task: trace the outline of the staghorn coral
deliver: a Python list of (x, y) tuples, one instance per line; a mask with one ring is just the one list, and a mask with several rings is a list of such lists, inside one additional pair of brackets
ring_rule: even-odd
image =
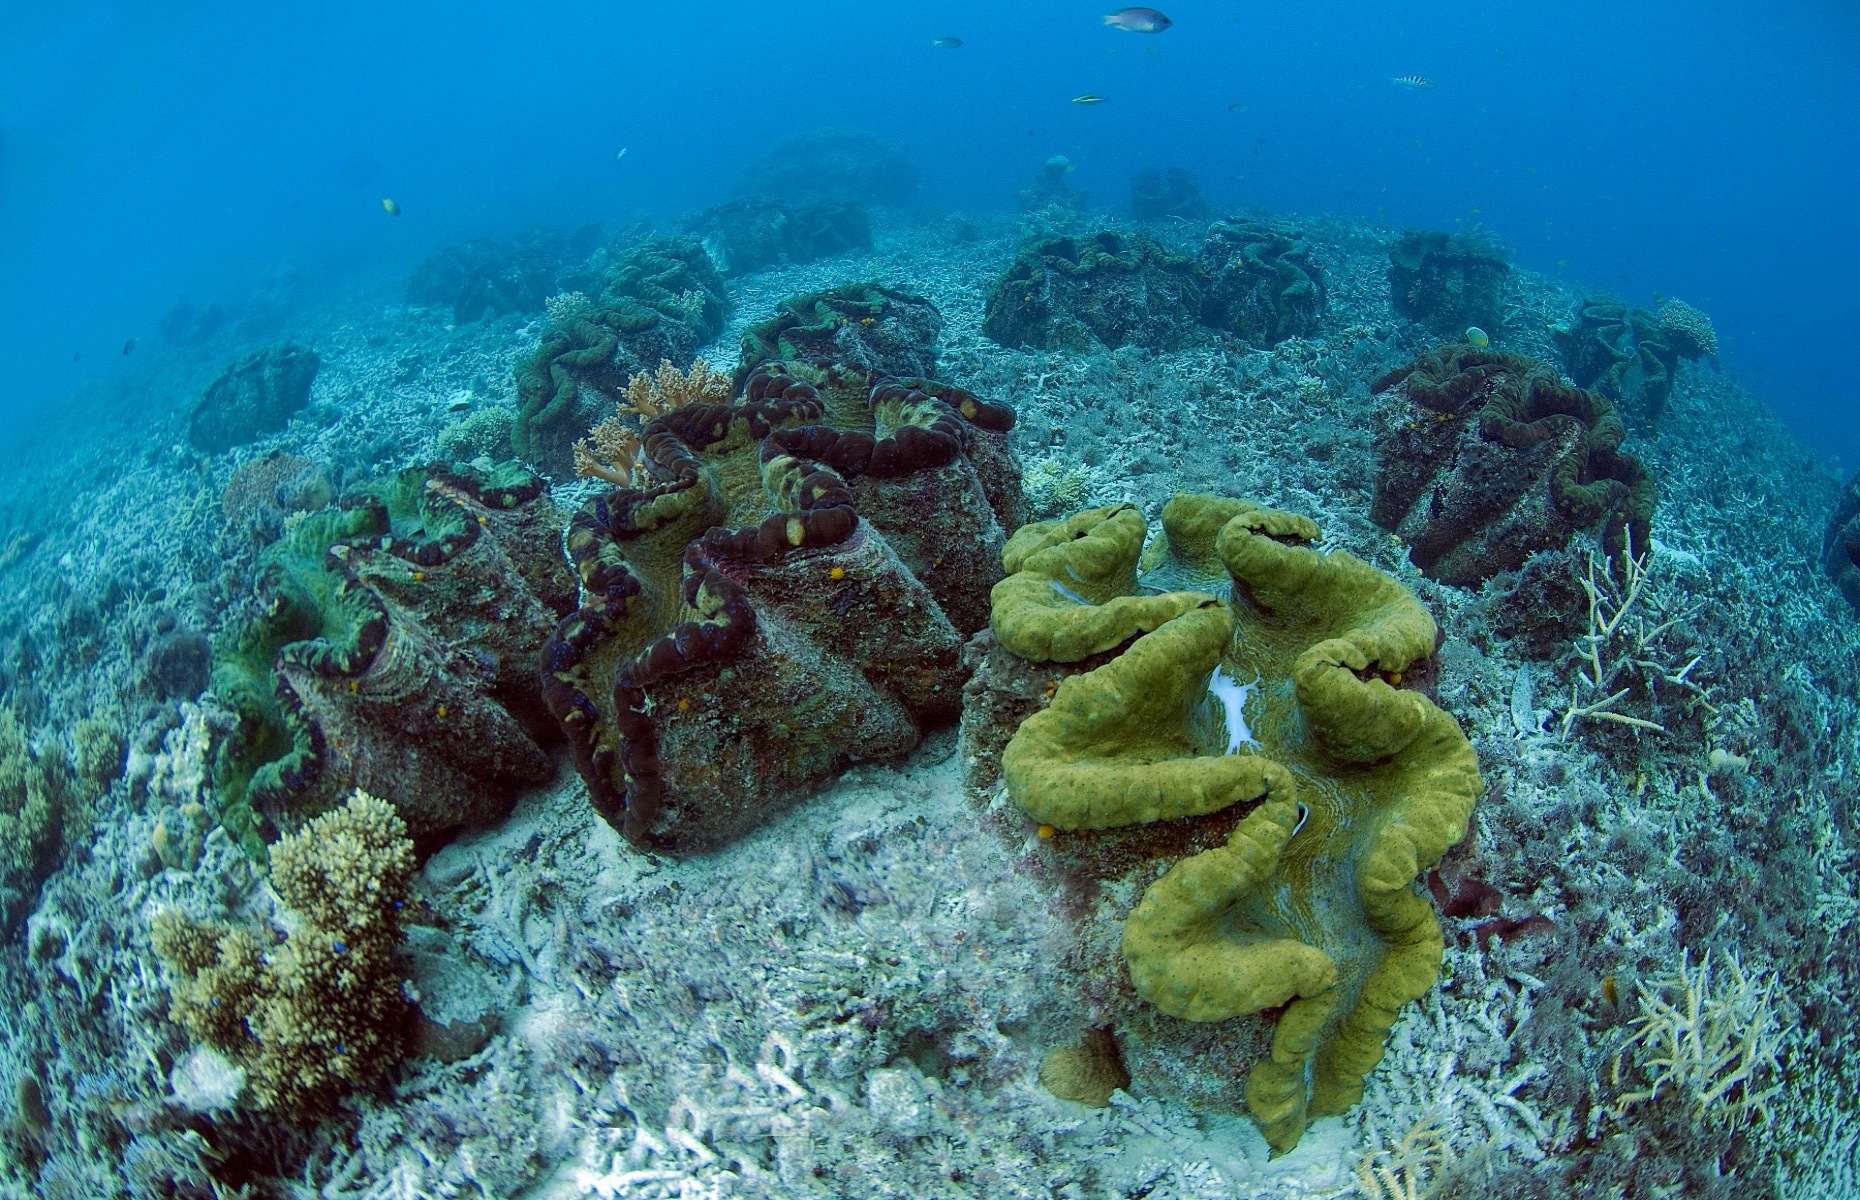
[(1314, 335), (1327, 309), (1327, 294), (1322, 273), (1301, 233), (1268, 222), (1246, 219), (1220, 221), (1211, 230), (1198, 257), (1209, 278), (1207, 323), (1235, 334), (1253, 346), (1270, 347), (1289, 337)]
[(1562, 352), (1565, 369), (1578, 387), (1592, 388), (1620, 406), (1629, 419), (1650, 424), (1658, 420), (1670, 394), (1680, 354), (1656, 315), (1643, 308), (1626, 305), (1608, 296), (1594, 295), (1582, 299), (1573, 317), (1552, 329), (1552, 336)]
[(1461, 344), (1442, 347), (1373, 381), (1372, 392), (1400, 388), (1405, 403), (1393, 408), (1375, 443), (1379, 463), (1370, 517), (1408, 542), (1410, 558), (1428, 577), (1459, 586), (1476, 586), (1499, 572), (1518, 570), (1534, 553), (1562, 548), (1577, 530), (1599, 527), (1603, 546), (1618, 562), (1630, 542), (1645, 547), (1657, 495), (1655, 483), (1636, 457), (1620, 450), (1626, 432), (1612, 404), (1597, 394), (1565, 386), (1551, 367), (1534, 360)]
[[(1401, 681), (1433, 652), (1435, 624), (1409, 591), (1353, 556), (1310, 549), (1319, 532), (1309, 520), (1218, 497), (1180, 493), (1164, 510), (1165, 538), (1144, 555), (1144, 585), (1137, 583), (1142, 519), (1122, 505), (1021, 529), (1003, 559), (1021, 569), (994, 590), (1000, 644), (1075, 664), (1013, 733), (1000, 757), (1010, 796), (1054, 832), (1049, 853), (1075, 870), (1125, 877), (1155, 855), (1188, 853), (1149, 888), (1125, 922), (1122, 945), (1136, 992), (1169, 1016), (1206, 1023), (1283, 1007), (1268, 1056), (1252, 1068), (1246, 1102), (1277, 1153), (1296, 1145), (1308, 1118), (1355, 1104), (1399, 1008), (1432, 987), (1444, 947), (1432, 907), (1414, 891), (1415, 878), (1463, 835), (1480, 783), (1476, 757), (1454, 720)], [(1041, 587), (1056, 599), (1030, 621), (1027, 610)]]
[(395, 957), (415, 863), (413, 844), (394, 805), (357, 790), (342, 807), (327, 812), (271, 848), (271, 884), (280, 901), (299, 918), (280, 946), (246, 929), (193, 921), (175, 908), (162, 909), (151, 919), (151, 945), (172, 976), (170, 1017), (199, 1042), (224, 1053), (245, 1070), (258, 1107), (297, 1119), (316, 1117), (339, 1095), (370, 1085), (400, 1060), (409, 1009)]
[(198, 451), (216, 455), (282, 429), (293, 415), (307, 404), (321, 361), (315, 352), (300, 345), (282, 344), (255, 351), (228, 365), (196, 402), (189, 417), (188, 440)]
[(1206, 275), (1194, 260), (1173, 255), (1151, 239), (1102, 230), (1090, 236), (1050, 238), (1025, 245), (988, 293), (982, 333), (996, 342), (1013, 348), (1087, 350), (1100, 345), (1111, 348), (1132, 344), (1155, 350), (1180, 349), (1191, 341), (1205, 305)]
[(959, 702), (961, 638), (987, 620), (978, 598), (994, 575), (1004, 524), (1019, 517), (1018, 473), (1005, 440), (1013, 414), (948, 385), (920, 380), (907, 383), (850, 368), (773, 365), (758, 369), (735, 404), (677, 408), (646, 424), (636, 485), (594, 499), (573, 518), (567, 545), (585, 586), (585, 606), (561, 623), (543, 653), (543, 686), (599, 813), (637, 843), (670, 850), (694, 850), (735, 837), (853, 761), (897, 755), (916, 744), (924, 728), (953, 719)]
[(533, 675), (534, 656), (556, 620), (573, 604), (573, 582), (556, 549), (560, 517), (537, 477), (513, 465), (493, 471), (419, 467), (345, 497), (341, 505), (301, 517), (261, 559), (256, 589), (262, 607), (255, 618), (229, 627), (213, 645), (213, 692), (237, 718), (236, 728), (217, 750), (214, 779), (226, 828), (257, 858), (269, 830), (292, 828), (358, 786), (396, 796), (414, 836), (425, 838), (506, 812), (514, 786), (547, 776), (548, 762), (535, 741), (553, 731)]
[(1477, 326), (1494, 335), (1503, 324), (1503, 293), (1510, 270), (1503, 248), (1478, 230), (1470, 230), (1457, 236), (1437, 231), (1408, 231), (1390, 245), (1388, 276), (1392, 303), (1397, 312), (1444, 336), (1456, 336), (1469, 326)]
[(599, 478), (620, 487), (629, 485), (640, 445), (637, 424), (627, 419), (648, 420), (693, 403), (720, 403), (728, 400), (729, 377), (713, 370), (701, 356), (684, 372), (663, 359), (654, 375), (638, 372), (628, 383), (625, 403), (618, 405), (619, 412), (592, 427), (587, 438), (578, 441), (572, 446), (577, 477)]
[(742, 335), (736, 381), (739, 387), (757, 367), (770, 362), (827, 362), (893, 376), (928, 378), (936, 374), (935, 344), (944, 322), (935, 306), (923, 297), (875, 283), (859, 283), (788, 298), (774, 317), (751, 327)]
[(567, 301), (556, 305), (537, 352), (516, 369), (518, 408), (510, 434), (516, 456), (554, 479), (573, 477), (572, 445), (598, 417), (605, 402), (619, 402), (632, 376), (663, 360), (686, 361), (720, 332), (729, 301), (724, 282), (696, 238), (648, 238), (621, 254), (605, 278), (601, 294), (584, 308)]

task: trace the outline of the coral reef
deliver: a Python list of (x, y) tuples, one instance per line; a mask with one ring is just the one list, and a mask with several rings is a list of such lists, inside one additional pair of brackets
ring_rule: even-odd
[(1577, 530), (1598, 527), (1605, 550), (1618, 559), (1632, 546), (1646, 547), (1658, 490), (1638, 458), (1621, 450), (1626, 431), (1612, 404), (1598, 394), (1563, 385), (1554, 369), (1536, 360), (1461, 344), (1441, 347), (1377, 379), (1371, 386), (1378, 393), (1399, 388), (1402, 401), (1391, 410), (1376, 441), (1378, 468), (1370, 518), (1405, 540), (1412, 561), (1431, 578), (1461, 586), (1475, 586), (1499, 572), (1519, 570), (1531, 555), (1563, 547)]
[(914, 197), (921, 183), (917, 166), (898, 148), (864, 131), (827, 129), (796, 134), (783, 139), (745, 172), (738, 185), (739, 192), (795, 203), (817, 200), (846, 200), (888, 205), (903, 204)]
[(152, 918), (152, 946), (172, 976), (170, 1017), (199, 1042), (227, 1054), (245, 1073), (257, 1105), (294, 1121), (316, 1116), (340, 1095), (370, 1085), (399, 1060), (405, 1037), (407, 1006), (396, 958), (414, 866), (414, 846), (394, 805), (357, 790), (343, 806), (315, 818), (302, 832), (284, 837), (271, 848), (271, 884), (279, 899), (298, 919), (280, 946), (247, 929), (193, 921), (176, 908), (163, 908)]
[(601, 478), (619, 487), (630, 486), (641, 446), (640, 425), (667, 412), (697, 403), (726, 404), (730, 394), (730, 378), (712, 369), (706, 359), (699, 357), (688, 370), (681, 370), (663, 360), (654, 374), (637, 373), (628, 384), (626, 400), (614, 415), (591, 427), (588, 437), (576, 442), (573, 448), (578, 478)]
[(281, 344), (254, 351), (228, 365), (196, 402), (189, 419), (188, 440), (203, 453), (217, 454), (282, 429), (293, 414), (308, 404), (311, 388), (322, 362), (314, 351), (299, 345)]
[(1471, 230), (1456, 236), (1437, 231), (1408, 231), (1389, 246), (1388, 280), (1393, 307), (1399, 314), (1422, 324), (1441, 336), (1457, 337), (1470, 325), (1494, 334), (1503, 325), (1503, 293), (1511, 270), (1502, 247), (1479, 231)]
[(301, 518), (262, 556), (256, 585), (259, 613), (224, 630), (214, 644), (212, 687), (221, 704), (237, 715), (237, 729), (219, 748), (214, 775), (226, 827), (255, 858), (273, 829), (292, 829), (358, 786), (394, 797), (416, 839), (505, 813), (515, 786), (547, 777), (549, 764), (534, 740), (552, 730), (533, 674), (534, 657), (556, 621), (573, 604), (573, 583), (556, 549), (561, 518), (536, 477), (512, 465), (494, 471), (417, 467), (345, 497), (341, 504)]
[(408, 281), (406, 296), (410, 304), (451, 309), (454, 321), (460, 324), (511, 313), (540, 313), (548, 296), (577, 286), (573, 271), (600, 243), (600, 226), (591, 223), (572, 234), (556, 231), (535, 231), (507, 238), (479, 238), (443, 248), (418, 265)]
[[(999, 759), (1009, 795), (1037, 821), (1075, 867), (1099, 856), (1112, 876), (1171, 846), (1194, 850), (1150, 886), (1125, 922), (1122, 945), (1136, 992), (1167, 1015), (1202, 1023), (1281, 1008), (1270, 1055), (1251, 1070), (1246, 1103), (1278, 1153), (1297, 1144), (1309, 1116), (1343, 1111), (1358, 1100), (1400, 1007), (1429, 990), (1439, 970), (1444, 943), (1432, 908), (1411, 886), (1463, 833), (1481, 786), (1476, 755), (1452, 718), (1402, 681), (1424, 667), (1436, 641), (1435, 623), (1410, 592), (1352, 555), (1311, 550), (1319, 531), (1309, 519), (1215, 496), (1183, 493), (1164, 508), (1164, 539), (1143, 553), (1143, 519), (1126, 505), (1023, 527), (1003, 554), (1011, 575), (994, 588), (996, 638), (1023, 659), (1077, 664), (1016, 727)], [(1210, 590), (1168, 590), (1196, 582)], [(1211, 590), (1232, 586), (1226, 603)]]
[(1212, 226), (1198, 258), (1208, 277), (1206, 323), (1238, 336), (1252, 346), (1271, 347), (1289, 337), (1315, 334), (1327, 310), (1327, 296), (1321, 270), (1301, 232), (1263, 221), (1248, 219), (1229, 219)]
[(634, 486), (597, 497), (576, 514), (567, 538), (588, 602), (560, 625), (542, 655), (544, 695), (563, 726), (598, 812), (638, 843), (676, 851), (716, 845), (759, 823), (851, 762), (900, 754), (917, 743), (925, 727), (953, 720), (959, 700), (961, 638), (987, 621), (979, 599), (996, 574), (1003, 526), (1019, 519), (1018, 471), (1005, 442), (1013, 413), (950, 386), (920, 379), (906, 383), (843, 366), (776, 365), (758, 369), (735, 404), (690, 404), (646, 424)]
[(618, 401), (631, 377), (663, 360), (686, 361), (720, 332), (729, 300), (723, 280), (696, 238), (650, 238), (622, 252), (606, 276), (599, 297), (584, 307), (564, 305), (535, 353), (517, 369), (518, 411), (512, 424), (511, 443), (517, 456), (551, 478), (565, 479), (573, 476), (572, 445), (598, 417), (607, 403)]
[(1050, 238), (1026, 245), (989, 291), (982, 329), (987, 337), (1008, 347), (1084, 351), (1098, 346), (1113, 348), (1133, 344), (1149, 349), (1177, 349), (1194, 339), (1205, 303), (1207, 280), (1196, 261), (1174, 255), (1149, 238), (1103, 230), (1091, 236)]
[(1193, 172), (1183, 167), (1170, 167), (1165, 171), (1154, 168), (1144, 169), (1133, 176), (1130, 182), (1130, 207), (1132, 216), (1139, 220), (1161, 220), (1173, 218), (1193, 221), (1207, 218), (1210, 210)]
[(1067, 179), (1076, 169), (1066, 156), (1056, 155), (1046, 160), (1035, 174), (1029, 184), (1018, 191), (1018, 204), (1022, 213), (1034, 213), (1054, 209), (1067, 213), (1084, 213), (1089, 207), (1088, 195), (1085, 190), (1071, 185)]
[(936, 375), (935, 343), (943, 327), (943, 318), (934, 305), (920, 296), (875, 283), (859, 283), (785, 299), (774, 317), (748, 328), (742, 336), (737, 377), (739, 387), (758, 366), (779, 361), (841, 364), (871, 373), (909, 378), (930, 378)]
[(1551, 331), (1563, 355), (1565, 368), (1578, 386), (1597, 390), (1622, 407), (1629, 419), (1645, 425), (1658, 420), (1670, 396), (1679, 359), (1716, 354), (1716, 334), (1707, 315), (1678, 301), (1668, 301), (1656, 312), (1625, 304), (1606, 295), (1590, 295), (1581, 301), (1574, 314)]
[(700, 237), (717, 268), (727, 275), (749, 274), (782, 264), (802, 264), (855, 250), (871, 250), (872, 242), (870, 222), (862, 203), (830, 199), (790, 204), (757, 196), (717, 205), (682, 218), (682, 230)]
[(0, 929), (12, 930), (30, 908), (40, 882), (51, 868), (60, 845), (62, 830), (78, 800), (70, 766), (54, 745), (35, 748), (28, 740), (28, 733), (10, 709), (0, 708)]

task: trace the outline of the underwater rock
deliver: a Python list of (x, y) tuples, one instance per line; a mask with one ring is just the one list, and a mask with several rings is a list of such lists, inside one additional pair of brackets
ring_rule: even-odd
[(506, 238), (478, 238), (443, 248), (424, 260), (414, 271), (405, 290), (408, 304), (452, 308), (454, 323), (463, 324), (504, 314), (542, 312), (546, 298), (561, 290), (573, 290), (579, 283), (570, 277), (575, 266), (586, 258), (600, 243), (600, 225), (592, 223), (571, 235), (558, 231), (536, 231)]
[(214, 642), (212, 691), (237, 718), (237, 729), (217, 749), (214, 771), (223, 825), (257, 859), (272, 831), (294, 829), (359, 786), (392, 797), (416, 839), (431, 840), (461, 826), (507, 813), (516, 787), (548, 777), (548, 759), (537, 743), (555, 733), (534, 676), (535, 656), (557, 620), (574, 604), (573, 582), (558, 552), (561, 519), (540, 478), (510, 464), (494, 472), (417, 467), (345, 497), (339, 505), (305, 517), (261, 556), (256, 588), (262, 607), (256, 618), (229, 626)]
[(281, 534), (285, 520), (291, 513), (313, 511), (329, 503), (332, 498), (330, 483), (319, 466), (310, 458), (276, 451), (244, 463), (234, 472), (221, 497), (221, 510), (234, 543), (270, 543)]
[(196, 699), (207, 687), (210, 680), (211, 650), (206, 636), (194, 630), (175, 630), (157, 637), (142, 658), (141, 679), (144, 689), (157, 699)]
[(724, 203), (682, 218), (683, 231), (700, 237), (719, 270), (730, 276), (752, 273), (780, 264), (802, 264), (855, 250), (870, 251), (872, 244), (871, 226), (862, 203), (829, 199), (790, 205), (771, 199), (752, 197)]
[(1826, 527), (1820, 564), (1843, 595), (1856, 610), (1860, 610), (1860, 474), (1856, 474), (1844, 487), (1840, 500)]
[[(1592, 388), (1616, 403), (1637, 426), (1656, 422), (1669, 398), (1680, 353), (1656, 313), (1600, 295), (1585, 297), (1570, 320), (1552, 328), (1552, 334), (1564, 356), (1564, 368), (1579, 387)], [(1686, 331), (1680, 336), (1698, 338), (1697, 331)]]
[[(1126, 921), (1121, 945), (1137, 993), (1166, 1015), (1195, 1023), (1277, 1012), (1271, 1051), (1249, 1073), (1245, 1101), (1276, 1153), (1296, 1145), (1308, 1119), (1356, 1104), (1400, 1007), (1432, 988), (1444, 949), (1433, 907), (1412, 888), (1417, 876), (1462, 837), (1481, 786), (1476, 756), (1453, 719), (1403, 682), (1432, 654), (1437, 629), (1424, 607), (1394, 580), (1344, 552), (1316, 552), (1317, 527), (1305, 518), (1219, 497), (1182, 493), (1164, 508), (1164, 538), (1143, 552), (1143, 521), (1131, 506), (1114, 506), (1020, 529), (1003, 556), (1013, 574), (995, 588), (998, 640), (1064, 668), (1039, 708), (1015, 728), (1000, 759), (1010, 796), (1041, 826), (1035, 864), (1090, 887), (1144, 876), (1156, 858), (1180, 859), (1147, 890)], [(1123, 1032), (1131, 1037), (1167, 1036), (1167, 1027), (1136, 1019)]]
[(736, 386), (740, 388), (755, 369), (769, 362), (831, 363), (856, 368), (872, 374), (926, 379), (936, 375), (935, 343), (943, 327), (943, 317), (929, 299), (875, 283), (859, 283), (788, 298), (775, 317), (746, 329), (741, 340)]
[(551, 479), (564, 480), (575, 476), (571, 445), (623, 395), (633, 374), (654, 369), (662, 360), (687, 361), (720, 331), (730, 301), (724, 281), (696, 238), (650, 238), (623, 252), (607, 275), (599, 297), (580, 306), (552, 304), (551, 322), (536, 353), (516, 368), (518, 408), (509, 436), (516, 455)]
[(1388, 277), (1392, 303), (1398, 314), (1425, 325), (1439, 335), (1457, 337), (1470, 325), (1494, 334), (1503, 324), (1503, 295), (1510, 268), (1501, 245), (1476, 231), (1455, 235), (1434, 231), (1407, 231), (1390, 245)]
[(954, 720), (960, 704), (962, 639), (986, 622), (985, 589), (998, 575), (1004, 525), (1020, 519), (1018, 469), (1006, 442), (1014, 414), (951, 386), (927, 380), (901, 381), (843, 365), (768, 364), (757, 370), (731, 404), (695, 404), (666, 412), (646, 425), (636, 483), (590, 500), (571, 522), (567, 549), (582, 578), (586, 604), (559, 626), (543, 654), (543, 686), (599, 813), (639, 845), (674, 851), (700, 850), (739, 836), (853, 762), (893, 757), (915, 746), (926, 729)]
[(1067, 180), (1075, 169), (1069, 159), (1062, 155), (1055, 155), (1047, 160), (1035, 174), (1029, 184), (1018, 192), (1019, 209), (1024, 213), (1033, 213), (1055, 208), (1063, 212), (1082, 213), (1089, 208), (1088, 193), (1083, 189), (1072, 186)]
[(315, 352), (301, 345), (279, 344), (250, 353), (230, 364), (202, 395), (190, 414), (188, 441), (198, 450), (215, 455), (279, 430), (308, 403), (312, 384), (321, 364)]
[(1658, 497), (1655, 482), (1636, 457), (1619, 449), (1627, 433), (1613, 405), (1601, 395), (1564, 385), (1554, 368), (1535, 360), (1461, 344), (1442, 347), (1374, 381), (1373, 393), (1399, 388), (1406, 403), (1395, 407), (1375, 442), (1379, 462), (1370, 517), (1408, 542), (1410, 559), (1431, 579), (1469, 588), (1502, 571), (1518, 571), (1532, 554), (1565, 546), (1575, 531), (1600, 526), (1602, 545), (1612, 557), (1625, 553), (1630, 539), (1637, 553), (1648, 545), (1650, 521)]
[(1249, 219), (1227, 219), (1213, 226), (1198, 258), (1209, 279), (1206, 322), (1234, 334), (1254, 347), (1269, 348), (1290, 337), (1316, 334), (1327, 309), (1327, 294), (1321, 270), (1301, 233), (1268, 222)]
[(1139, 220), (1159, 220), (1173, 218), (1188, 220), (1205, 219), (1211, 212), (1193, 172), (1181, 167), (1172, 167), (1164, 171), (1149, 167), (1133, 175), (1130, 184), (1130, 206), (1132, 215)]
[(990, 287), (982, 331), (991, 339), (1009, 348), (1084, 351), (1099, 346), (1114, 348), (1132, 344), (1155, 350), (1180, 349), (1195, 340), (1206, 301), (1207, 277), (1195, 260), (1175, 256), (1149, 238), (1104, 231), (1089, 236), (1049, 238), (1024, 246), (1006, 272)]
[(184, 297), (166, 312), (159, 323), (160, 334), (166, 343), (176, 346), (190, 346), (202, 344), (228, 325), (228, 314), (216, 304), (198, 306)]
[(796, 134), (782, 140), (743, 174), (737, 190), (743, 194), (768, 197), (789, 203), (817, 200), (846, 200), (888, 205), (901, 204), (913, 199), (921, 183), (918, 169), (903, 151), (869, 133), (853, 130), (821, 130)]

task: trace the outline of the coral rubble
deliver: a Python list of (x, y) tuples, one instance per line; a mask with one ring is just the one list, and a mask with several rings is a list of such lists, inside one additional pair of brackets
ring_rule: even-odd
[(1518, 356), (1459, 344), (1444, 346), (1374, 381), (1374, 392), (1401, 391), (1376, 440), (1378, 467), (1370, 517), (1408, 542), (1410, 559), (1432, 579), (1472, 587), (1500, 572), (1518, 570), (1532, 554), (1563, 547), (1577, 530), (1598, 527), (1609, 554), (1620, 556), (1630, 545), (1645, 549), (1658, 492), (1651, 476), (1635, 456), (1620, 450), (1626, 431), (1612, 404), (1601, 395), (1566, 386), (1549, 365)]
[(753, 373), (736, 402), (679, 407), (648, 422), (641, 437), (643, 468), (632, 485), (593, 499), (573, 519), (567, 545), (582, 579), (587, 603), (559, 626), (543, 654), (543, 685), (599, 812), (638, 843), (675, 851), (708, 847), (743, 833), (853, 761), (891, 757), (915, 746), (925, 728), (952, 721), (960, 704), (960, 640), (987, 620), (981, 597), (996, 573), (1003, 528), (1020, 517), (1018, 471), (1005, 441), (1013, 413), (950, 386), (925, 380), (902, 381), (850, 367), (768, 364)]

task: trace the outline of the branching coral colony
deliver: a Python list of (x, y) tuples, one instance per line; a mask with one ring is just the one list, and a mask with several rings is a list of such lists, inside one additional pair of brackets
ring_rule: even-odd
[(573, 444), (573, 455), (577, 477), (598, 478), (622, 488), (630, 485), (641, 444), (638, 425), (628, 417), (644, 422), (694, 403), (717, 404), (728, 402), (730, 377), (714, 369), (700, 356), (689, 369), (682, 371), (663, 358), (654, 374), (636, 373), (628, 382), (625, 400), (617, 404), (618, 412), (589, 429), (589, 435)]

